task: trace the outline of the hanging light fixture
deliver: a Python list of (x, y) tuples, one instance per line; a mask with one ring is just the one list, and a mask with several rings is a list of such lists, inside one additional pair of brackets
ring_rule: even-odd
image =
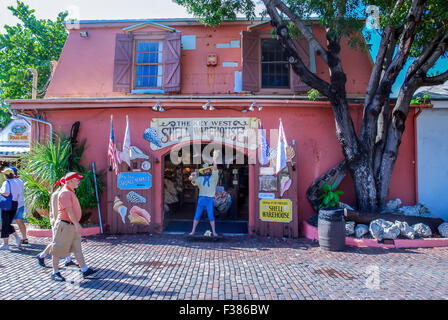
[(211, 101), (212, 100), (208, 100), (208, 102), (204, 105), (202, 106), (203, 110), (207, 110), (207, 106), (211, 112), (212, 111), (216, 109), (212, 106)]
[(152, 109), (155, 111), (164, 112), (165, 110), (162, 106), (160, 102), (161, 101), (156, 101), (158, 102), (154, 105)]

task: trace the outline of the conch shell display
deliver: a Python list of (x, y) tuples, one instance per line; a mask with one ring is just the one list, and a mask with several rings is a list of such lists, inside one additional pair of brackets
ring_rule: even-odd
[(127, 208), (125, 207), (123, 202), (117, 197), (119, 196), (115, 196), (113, 208), (113, 210), (117, 212), (121, 217), (124, 224), (126, 223), (125, 218), (127, 212)]
[(144, 209), (137, 206), (133, 206), (130, 210), (130, 214), (128, 218), (132, 224), (138, 224), (149, 225), (151, 221), (151, 217), (149, 213)]

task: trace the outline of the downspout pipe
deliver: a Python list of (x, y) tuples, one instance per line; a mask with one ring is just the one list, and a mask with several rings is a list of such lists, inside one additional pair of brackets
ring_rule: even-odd
[(424, 108), (418, 107), (418, 111), (414, 113), (413, 121), (414, 123), (414, 164), (415, 188), (415, 199), (417, 204), (419, 202), (418, 185), (418, 137), (417, 124), (417, 120), (418, 116), (422, 113), (423, 109)]
[[(42, 123), (49, 125), (50, 129), (50, 138), (52, 142), (53, 132), (53, 127), (52, 123), (49, 122), (41, 119), (32, 117), (27, 115), (21, 114), (17, 114), (15, 110), (11, 110), (11, 112), (13, 115), (13, 117), (26, 119)], [(39, 136), (37, 140), (39, 141)]]

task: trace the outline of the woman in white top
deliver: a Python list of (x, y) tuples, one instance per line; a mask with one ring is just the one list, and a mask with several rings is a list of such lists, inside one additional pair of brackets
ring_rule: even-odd
[(12, 206), (11, 210), (2, 210), (1, 215), (2, 220), (1, 227), (1, 237), (4, 241), (4, 245), (0, 246), (0, 250), (9, 250), (8, 240), (10, 235), (15, 235), (17, 245), (20, 249), (21, 245), (21, 237), (19, 237), (15, 231), (15, 228), (11, 224), (15, 216), (18, 206), (18, 201), (19, 191), (17, 185), (11, 181), (15, 178), (14, 172), (11, 168), (7, 168), (2, 171), (6, 178), (6, 181), (4, 181), (0, 189), (0, 194), (6, 197), (8, 197), (11, 193), (12, 197)]
[(26, 227), (23, 221), (25, 212), (24, 201), (24, 185), (23, 181), (18, 177), (17, 167), (9, 167), (13, 170), (15, 177), (11, 182), (17, 186), (18, 194), (18, 206), (16, 214), (14, 218), (19, 228), (23, 238), (21, 241), (22, 244), (29, 244), (27, 237), (26, 231)]

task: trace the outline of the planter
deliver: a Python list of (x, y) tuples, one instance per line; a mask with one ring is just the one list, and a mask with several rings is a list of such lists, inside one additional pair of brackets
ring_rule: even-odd
[(319, 244), (324, 250), (331, 251), (340, 251), (344, 250), (345, 246), (345, 230), (344, 209), (338, 208), (328, 208), (326, 209), (320, 209), (318, 219), (318, 232)]
[[(435, 238), (413, 239), (415, 240), (407, 239), (398, 239), (394, 240), (394, 244), (386, 244), (380, 243), (374, 239), (355, 238), (349, 237), (345, 237), (345, 243), (347, 246), (364, 247), (370, 247), (393, 248), (421, 248), (444, 247), (448, 247), (448, 238)], [(311, 225), (307, 222), (303, 220), (302, 227), (302, 234), (305, 238), (318, 241), (319, 239), (318, 232), (318, 228)]]
[[(28, 236), (37, 237), (52, 237), (52, 230), (50, 229), (34, 229), (30, 228), (28, 229), (27, 230), (27, 234)], [(101, 233), (101, 230), (99, 226), (96, 226), (92, 227), (86, 227), (82, 229), (82, 236), (89, 236)]]

